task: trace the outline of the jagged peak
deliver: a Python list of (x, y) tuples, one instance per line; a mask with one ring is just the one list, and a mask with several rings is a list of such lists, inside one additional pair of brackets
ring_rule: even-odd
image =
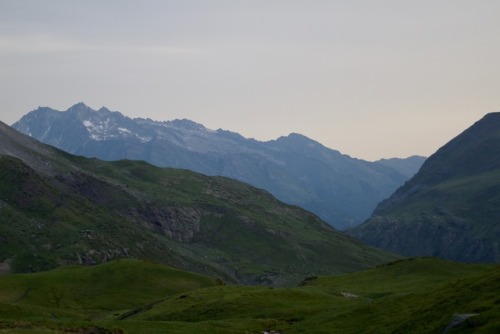
[(202, 124), (198, 123), (195, 122), (185, 118), (181, 119), (175, 119), (169, 122), (173, 125), (196, 129), (205, 129), (205, 128)]
[(111, 113), (112, 111), (106, 107), (104, 106), (102, 106), (98, 111), (98, 112), (103, 113)]
[[(319, 142), (308, 137), (302, 134), (293, 132), (286, 136), (282, 136), (271, 142), (273, 142), (280, 146), (285, 147), (290, 150), (306, 151), (311, 152), (321, 152), (337, 156), (341, 156), (347, 158), (352, 158), (348, 155), (342, 154), (340, 151), (328, 148)], [(358, 158), (354, 160), (359, 160)]]
[(246, 138), (240, 134), (239, 133), (219, 128), (219, 129), (215, 131), (218, 134), (222, 136), (227, 138), (231, 138), (237, 140), (245, 140)]
[(83, 102), (78, 102), (80, 103), (77, 103), (70, 107), (69, 109), (81, 109), (83, 108), (88, 109), (92, 109)]
[(30, 112), (43, 111), (45, 111), (50, 110), (48, 111), (53, 111), (55, 110), (51, 108), (46, 106), (38, 106), (38, 108)]
[(191, 131), (200, 132), (214, 132), (203, 125), (199, 123), (197, 123), (188, 119), (175, 119), (170, 121), (162, 122), (160, 123), (164, 126), (180, 129)]
[(276, 139), (276, 142), (281, 143), (287, 143), (296, 145), (297, 144), (318, 145), (319, 147), (323, 147), (324, 146), (320, 143), (304, 135), (297, 133), (293, 132), (286, 136), (282, 136)]

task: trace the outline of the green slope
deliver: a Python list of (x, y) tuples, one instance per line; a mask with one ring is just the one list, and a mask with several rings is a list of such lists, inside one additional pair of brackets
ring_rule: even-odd
[(146, 261), (122, 259), (92, 267), (77, 266), (63, 267), (49, 271), (31, 274), (14, 274), (0, 276), (0, 332), (20, 331), (23, 327), (27, 331), (63, 332), (82, 329), (82, 332), (106, 332), (103, 326), (95, 322), (105, 322), (107, 318), (115, 318), (119, 315), (137, 307), (151, 304), (178, 293), (220, 284), (220, 282), (209, 277), (183, 271)]
[(448, 333), (496, 333), (500, 328), (500, 266), (460, 264), (429, 258), (417, 258), (400, 261), (365, 271), (332, 277), (311, 277), (295, 288), (284, 288), (232, 286), (220, 286), (212, 279), (141, 261), (118, 261), (90, 268), (70, 267), (42, 273), (9, 275), (0, 276), (0, 332), (16, 332), (21, 327), (30, 330), (51, 333), (80, 330), (121, 333), (259, 333), (272, 330), (283, 333), (442, 333), (456, 314), (476, 314), (452, 329)]
[(0, 302), (5, 304), (28, 305), (34, 305), (48, 308), (95, 312), (108, 312), (123, 309), (127, 310), (181, 292), (216, 285), (216, 280), (208, 277), (175, 269), (150, 262), (130, 259), (122, 259), (92, 267), (74, 266), (64, 267), (31, 275), (19, 274), (0, 276)]
[(438, 150), (435, 154), (428, 158), (418, 173), (388, 199), (380, 203), (370, 219), (349, 233), (372, 245), (407, 256), (415, 256), (419, 255), (436, 256), (459, 261), (486, 262), (500, 262), (500, 249), (498, 243), (500, 239), (500, 112), (487, 115), (468, 129)]
[(362, 269), (393, 260), (395, 256), (367, 246), (346, 235), (335, 230), (311, 213), (278, 201), (267, 192), (227, 178), (206, 176), (185, 170), (161, 169), (139, 161), (106, 162), (74, 156), (42, 144), (5, 126), (0, 126), (0, 251), (0, 266), (4, 271), (25, 272), (44, 270), (66, 264), (94, 264), (125, 257), (151, 260), (220, 278), (225, 281), (252, 284), (291, 285), (310, 275), (343, 273)]

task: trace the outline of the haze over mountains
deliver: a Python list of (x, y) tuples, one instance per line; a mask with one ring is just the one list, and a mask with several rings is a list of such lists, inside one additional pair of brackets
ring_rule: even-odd
[(209, 130), (202, 125), (188, 120), (177, 120), (162, 122), (139, 118), (132, 119), (104, 108), (95, 111), (80, 102), (64, 112), (46, 108), (39, 108), (29, 113), (14, 124), (14, 128), (43, 142), (74, 154), (109, 160), (129, 159), (146, 161), (155, 165), (188, 169), (208, 175), (220, 175), (243, 181), (268, 191), (284, 202), (298, 205), (313, 212), (335, 227), (342, 229), (359, 224), (370, 215), (377, 203), (386, 198), (416, 172), (425, 159), (421, 157), (413, 157), (406, 159), (391, 159), (372, 162), (352, 158), (299, 134), (293, 134), (266, 142), (245, 138), (236, 133), (223, 130)]
[(348, 232), (372, 245), (407, 256), (436, 256), (457, 261), (474, 262), (500, 262), (500, 112), (488, 114), (469, 128), (442, 147), (425, 162), (419, 172), (389, 198), (379, 204), (371, 218), (361, 225)]

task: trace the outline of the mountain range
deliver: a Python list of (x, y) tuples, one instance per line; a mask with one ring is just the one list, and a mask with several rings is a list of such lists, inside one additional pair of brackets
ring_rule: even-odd
[(500, 112), (488, 114), (442, 147), (425, 161), (419, 172), (387, 199), (379, 204), (371, 217), (363, 224), (349, 231), (349, 233), (374, 246), (407, 256), (430, 255), (458, 261), (473, 262), (500, 262)]
[(150, 260), (217, 277), (224, 281), (252, 284), (286, 285), (295, 283), (308, 276), (320, 274), (333, 274), (358, 270), (386, 262), (397, 257), (365, 245), (353, 238), (336, 230), (313, 214), (298, 207), (282, 203), (266, 191), (229, 178), (208, 176), (185, 170), (156, 167), (141, 161), (124, 160), (109, 162), (73, 155), (37, 141), (0, 122), (0, 272), (28, 272), (45, 270), (67, 264), (95, 264), (125, 257)]
[(211, 130), (190, 120), (156, 121), (140, 118), (131, 119), (118, 112), (113, 112), (105, 108), (94, 110), (80, 102), (64, 112), (42, 107), (30, 112), (13, 125), (15, 129), (45, 143), (59, 148), (70, 153), (109, 161), (122, 159), (143, 160), (157, 166), (187, 169), (208, 175), (224, 176), (239, 180), (268, 191), (282, 201), (302, 207), (313, 212), (336, 228), (343, 229), (357, 225), (367, 218), (379, 202), (387, 197), (418, 170), (425, 158), (416, 156), (405, 159), (390, 159), (373, 162), (352, 158), (304, 136), (296, 133), (265, 142), (245, 138), (237, 133), (224, 130)]

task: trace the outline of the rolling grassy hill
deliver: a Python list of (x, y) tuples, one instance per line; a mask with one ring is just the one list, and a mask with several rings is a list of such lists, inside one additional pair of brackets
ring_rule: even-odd
[(310, 277), (294, 288), (277, 288), (258, 286), (223, 285), (210, 278), (177, 270), (149, 262), (129, 260), (114, 261), (93, 267), (72, 266), (34, 274), (14, 274), (0, 276), (0, 332), (26, 332), (59, 333), (64, 332), (101, 333), (260, 333), (273, 330), (282, 333), (442, 333), (458, 314), (475, 314), (449, 330), (449, 333), (497, 333), (500, 328), (500, 267), (491, 265), (459, 264), (431, 258), (414, 258), (395, 262), (365, 271), (337, 276)]
[(310, 275), (343, 273), (362, 269), (393, 260), (395, 256), (367, 246), (334, 229), (309, 212), (280, 202), (267, 192), (224, 177), (211, 177), (184, 170), (159, 168), (140, 161), (105, 162), (71, 155), (36, 141), (4, 125), (0, 125), (0, 242), (0, 270), (17, 272), (32, 272), (69, 264), (94, 264), (125, 257), (151, 260), (218, 277), (227, 282), (237, 282), (248, 284), (291, 285)]

